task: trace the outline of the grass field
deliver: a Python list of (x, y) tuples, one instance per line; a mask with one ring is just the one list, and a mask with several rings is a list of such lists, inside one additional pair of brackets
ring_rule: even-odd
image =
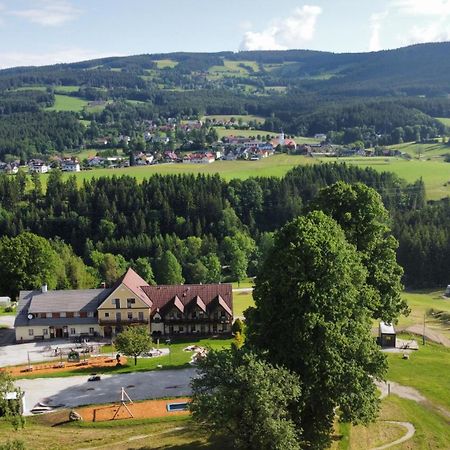
[(240, 119), (244, 122), (254, 121), (258, 123), (263, 123), (265, 120), (265, 118), (260, 116), (250, 115), (207, 115), (202, 117), (202, 120), (210, 119), (213, 120), (213, 119), (218, 120), (227, 121), (233, 118), (236, 120), (236, 124), (239, 119)]
[(253, 297), (251, 292), (233, 292), (233, 311), (235, 317), (242, 317), (245, 310), (249, 307), (254, 305)]
[[(398, 325), (402, 327), (406, 327), (415, 324), (423, 324), (424, 316), (430, 308), (437, 311), (444, 311), (450, 313), (450, 299), (446, 298), (447, 299), (442, 298), (443, 291), (425, 291), (423, 292), (404, 292), (402, 295), (407, 301), (411, 309), (411, 312), (409, 316), (400, 318)], [(427, 315), (426, 318), (426, 327), (432, 330), (436, 330), (450, 338), (450, 328), (443, 325), (439, 320)]]
[[(166, 164), (116, 169), (97, 169), (81, 172), (76, 175), (80, 183), (85, 179), (97, 178), (102, 176), (125, 175), (135, 177), (139, 182), (155, 174), (170, 175), (168, 174), (218, 174), (227, 181), (234, 178), (245, 179), (254, 176), (271, 176), (280, 177), (285, 175), (289, 170), (298, 165), (328, 163), (338, 161), (334, 158), (315, 159), (302, 156), (282, 154), (256, 161), (219, 161), (206, 165)], [(421, 161), (413, 160), (409, 161), (393, 158), (339, 158), (338, 162), (365, 167), (370, 167), (379, 172), (392, 172), (411, 183), (422, 177), (426, 187), (428, 199), (439, 199), (450, 195), (450, 164), (439, 161)], [(42, 179), (44, 186), (48, 175), (43, 175)], [(443, 185), (448, 182), (447, 186)]]
[(420, 344), (419, 350), (411, 353), (409, 361), (402, 359), (402, 354), (396, 353), (388, 353), (389, 368), (387, 379), (394, 381), (407, 386), (411, 386), (415, 388), (435, 404), (439, 405), (450, 411), (450, 348), (428, 342), (425, 346)]
[[(400, 436), (398, 426), (394, 426), (384, 421), (405, 421), (410, 422), (414, 425), (416, 432), (412, 439), (399, 446), (391, 448), (414, 450), (428, 449), (439, 450), (437, 449), (447, 450), (450, 439), (450, 428), (444, 417), (429, 409), (413, 401), (400, 398), (396, 396), (391, 396), (383, 400), (380, 416), (377, 422), (366, 427), (361, 426), (351, 427), (347, 425), (348, 438), (347, 445), (340, 445), (338, 449), (364, 450), (393, 441)], [(402, 435), (406, 432), (403, 430)]]
[(170, 59), (160, 59), (162, 60), (157, 60), (153, 61), (156, 63), (158, 69), (171, 68), (173, 68), (177, 66), (178, 64), (178, 62)]
[(49, 111), (71, 111), (78, 112), (82, 110), (88, 103), (87, 101), (80, 99), (76, 97), (66, 96), (68, 95), (55, 94), (55, 103), (53, 107), (45, 108)]
[(450, 127), (450, 118), (434, 118), (444, 124), (445, 126)]
[(111, 450), (136, 449), (144, 450), (149, 449), (195, 450), (204, 449), (227, 449), (226, 443), (218, 441), (210, 436), (203, 427), (196, 424), (187, 416), (175, 417), (170, 420), (118, 420), (113, 422), (95, 423), (67, 423), (68, 411), (53, 415), (45, 415), (29, 418), (24, 430), (14, 432), (4, 420), (0, 420), (0, 446), (8, 441), (16, 439), (22, 441), (26, 450), (68, 449), (95, 448), (99, 447)]
[(54, 88), (54, 92), (58, 94), (61, 93), (64, 95), (64, 93), (70, 93), (77, 92), (80, 88), (79, 86), (69, 85), (65, 86), (55, 86)]
[[(230, 347), (232, 340), (231, 338), (224, 339), (202, 338), (191, 338), (187, 339), (182, 339), (174, 341), (170, 346), (170, 355), (150, 358), (138, 358), (136, 367), (133, 358), (128, 358), (128, 363), (120, 367), (106, 367), (102, 370), (96, 371), (99, 373), (105, 373), (112, 374), (136, 372), (154, 370), (161, 370), (156, 366), (162, 365), (163, 369), (177, 369), (189, 367), (189, 362), (193, 354), (192, 352), (187, 352), (183, 351), (184, 348), (193, 344), (214, 349), (220, 349)], [(44, 378), (64, 377), (91, 373), (93, 368), (81, 368), (68, 371), (48, 374), (38, 373), (23, 376), (23, 378)], [(116, 353), (115, 348), (105, 347), (105, 354), (111, 353), (114, 358)], [(161, 343), (160, 347), (167, 347), (165, 343)]]
[(419, 158), (424, 159), (441, 157), (443, 155), (450, 153), (450, 148), (447, 144), (442, 142), (429, 144), (417, 144), (413, 142), (409, 142), (411, 143), (406, 143), (390, 146), (388, 148), (401, 151), (408, 154), (414, 158)]

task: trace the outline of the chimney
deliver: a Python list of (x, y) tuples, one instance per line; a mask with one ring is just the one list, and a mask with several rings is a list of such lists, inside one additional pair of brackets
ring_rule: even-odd
[(47, 284), (43, 284), (45, 285), (42, 285), (41, 289), (42, 293), (46, 293), (47, 291)]

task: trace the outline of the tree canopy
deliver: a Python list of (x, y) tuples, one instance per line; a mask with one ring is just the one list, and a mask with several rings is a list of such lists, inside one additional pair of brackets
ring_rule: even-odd
[(232, 439), (234, 448), (245, 450), (295, 450), (300, 448), (299, 441), (289, 410), (300, 398), (301, 388), (297, 376), (286, 369), (274, 366), (250, 353), (234, 350), (214, 351), (210, 350), (206, 358), (200, 360), (198, 364), (199, 376), (192, 380), (193, 395), (191, 408), (194, 418), (200, 421), (214, 432), (223, 434), (225, 439)]
[(279, 364), (296, 373), (299, 377), (302, 388), (301, 401), (297, 402), (294, 419), (302, 440), (313, 448), (322, 448), (329, 445), (334, 416), (334, 408), (339, 407), (345, 420), (364, 423), (374, 419), (378, 408), (378, 395), (372, 378), (383, 378), (386, 369), (385, 358), (379, 351), (371, 335), (371, 317), (369, 307), (374, 292), (366, 285), (367, 271), (361, 261), (361, 257), (353, 245), (347, 242), (343, 231), (333, 219), (318, 210), (290, 222), (275, 234), (275, 242), (255, 282), (254, 297), (256, 306), (246, 311), (247, 324), (246, 345), (258, 352), (272, 364)]
[(125, 355), (134, 357), (135, 366), (137, 363), (137, 357), (151, 348), (152, 344), (148, 329), (144, 326), (140, 326), (138, 327), (128, 327), (117, 335), (115, 339), (115, 345), (117, 350)]
[(409, 310), (406, 301), (402, 299), (400, 294), (403, 288), (401, 281), (403, 271), (396, 259), (396, 251), (399, 243), (391, 236), (389, 213), (384, 206), (380, 195), (373, 189), (361, 183), (356, 183), (352, 185), (342, 182), (338, 182), (321, 190), (311, 206), (323, 211), (337, 221), (342, 228), (348, 241), (355, 245), (367, 270), (367, 283), (373, 291), (371, 296), (372, 302), (366, 305), (372, 312), (373, 318), (383, 320), (389, 323), (398, 318), (399, 314), (407, 314)]

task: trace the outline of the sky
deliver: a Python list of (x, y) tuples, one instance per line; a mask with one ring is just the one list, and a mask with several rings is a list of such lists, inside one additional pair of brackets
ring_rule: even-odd
[(0, 0), (0, 68), (27, 65), (40, 65), (84, 60), (107, 56), (184, 51), (204, 52), (283, 49), (310, 49), (337, 52), (363, 52), (394, 48), (417, 43), (450, 40), (450, 0), (246, 0), (8, 0)]

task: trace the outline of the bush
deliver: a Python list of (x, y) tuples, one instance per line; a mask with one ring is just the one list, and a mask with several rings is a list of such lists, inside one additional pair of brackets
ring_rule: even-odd
[(1, 444), (0, 445), (0, 450), (25, 450), (26, 448), (23, 442), (23, 441), (18, 440), (14, 439), (16, 440), (5, 442), (7, 443)]

